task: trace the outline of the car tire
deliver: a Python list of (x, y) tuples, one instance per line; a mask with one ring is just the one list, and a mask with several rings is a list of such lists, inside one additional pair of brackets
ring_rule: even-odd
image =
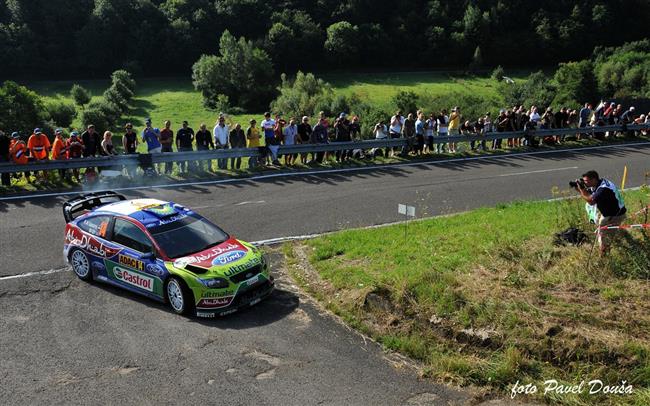
[(189, 314), (194, 307), (193, 296), (192, 292), (187, 287), (185, 283), (180, 279), (176, 277), (170, 277), (165, 286), (165, 291), (166, 299), (174, 313), (179, 314)]
[(79, 249), (74, 249), (69, 255), (69, 262), (74, 272), (77, 276), (80, 279), (88, 282), (92, 281), (93, 277), (89, 259), (87, 255), (83, 251)]

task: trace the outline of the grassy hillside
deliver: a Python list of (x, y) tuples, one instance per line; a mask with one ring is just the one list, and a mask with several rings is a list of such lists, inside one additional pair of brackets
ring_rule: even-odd
[[(441, 381), (485, 386), (496, 392), (509, 393), (515, 382), (536, 384), (543, 390), (543, 380), (556, 379), (563, 384), (579, 384), (581, 380), (601, 379), (608, 385), (632, 384), (634, 389), (633, 395), (537, 394), (535, 399), (574, 405), (599, 404), (647, 405), (650, 400), (650, 236), (639, 231), (625, 232), (608, 258), (600, 258), (596, 249), (591, 257), (592, 226), (585, 223), (584, 206), (580, 199), (549, 202), (522, 202), (475, 210), (467, 213), (415, 222), (409, 225), (406, 239), (404, 225), (360, 230), (349, 230), (286, 246), (291, 270), (298, 280), (327, 306), (352, 325), (381, 342), (385, 347), (408, 354), (424, 363), (423, 374)], [(588, 233), (589, 241), (581, 247), (553, 246), (553, 234), (569, 224), (579, 224)], [(650, 190), (646, 188), (625, 195), (630, 214), (629, 222), (644, 219), (631, 215), (650, 202)], [(520, 394), (519, 400), (532, 400)]]

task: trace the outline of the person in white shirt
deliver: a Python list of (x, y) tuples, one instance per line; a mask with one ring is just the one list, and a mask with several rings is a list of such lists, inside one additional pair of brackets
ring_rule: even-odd
[[(292, 117), (289, 122), (289, 125), (284, 129), (283, 133), (284, 145), (288, 146), (295, 145), (296, 141), (297, 133), (297, 127), (296, 123), (295, 118)], [(285, 165), (293, 165), (294, 162), (298, 154), (285, 154), (284, 157)]]
[[(391, 117), (389, 129), (389, 134), (392, 139), (396, 138), (400, 138), (402, 135), (402, 130), (404, 125), (405, 119), (402, 115), (401, 111), (399, 109), (395, 115)], [(395, 154), (395, 148), (392, 148), (392, 153)]]
[[(215, 149), (225, 149), (229, 148), (228, 144), (229, 136), (229, 126), (225, 122), (225, 116), (220, 116), (217, 123), (214, 128), (213, 132), (215, 144)], [(219, 169), (227, 169), (227, 158), (218, 158), (218, 165)]]

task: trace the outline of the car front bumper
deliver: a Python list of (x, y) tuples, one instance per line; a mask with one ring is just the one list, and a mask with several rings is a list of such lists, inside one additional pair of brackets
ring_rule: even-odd
[(228, 306), (215, 309), (209, 309), (197, 308), (195, 315), (202, 318), (213, 318), (219, 316), (225, 316), (236, 312), (239, 310), (253, 306), (260, 302), (263, 299), (271, 294), (274, 289), (274, 280), (271, 275), (269, 279), (259, 284), (237, 294)]

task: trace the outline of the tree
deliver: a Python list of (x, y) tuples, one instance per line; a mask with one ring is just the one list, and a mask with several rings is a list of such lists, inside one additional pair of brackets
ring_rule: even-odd
[(80, 85), (74, 83), (70, 91), (70, 94), (75, 104), (80, 106), (83, 110), (85, 105), (86, 105), (90, 102), (92, 97), (89, 91)]
[(346, 21), (341, 21), (330, 25), (327, 29), (327, 38), (324, 44), (325, 48), (331, 56), (341, 63), (351, 61), (355, 59), (355, 56), (358, 51), (357, 39), (358, 33), (358, 27), (353, 25)]
[(326, 82), (321, 79), (317, 78), (311, 73), (305, 74), (299, 70), (294, 80), (289, 80), (284, 73), (281, 77), (282, 82), (278, 89), (280, 94), (271, 104), (271, 109), (293, 117), (312, 116), (318, 112), (320, 107), (326, 105), (331, 105), (333, 92), (331, 86)]
[(203, 98), (203, 102), (206, 107), (215, 109), (219, 94), (227, 95), (231, 105), (250, 110), (260, 110), (269, 104), (274, 92), (273, 83), (274, 70), (269, 55), (261, 49), (254, 47), (251, 41), (247, 41), (243, 36), (237, 41), (227, 30), (221, 36), (219, 49), (220, 55), (203, 55), (194, 65), (192, 69), (192, 78), (195, 89), (201, 91)]
[(597, 83), (593, 71), (593, 65), (589, 59), (578, 62), (561, 63), (554, 76), (554, 80), (557, 84), (557, 92), (554, 100), (554, 104), (567, 104), (580, 105), (588, 101), (595, 102), (597, 97)]
[(76, 116), (77, 112), (73, 104), (66, 103), (62, 101), (51, 101), (45, 104), (45, 108), (47, 112), (50, 119), (57, 125), (61, 127), (69, 127)]
[(10, 129), (24, 133), (31, 133), (32, 129), (43, 124), (47, 116), (43, 103), (40, 97), (33, 91), (12, 81), (5, 81), (0, 88), (0, 128), (6, 130)]
[(415, 114), (418, 109), (418, 104), (419, 96), (415, 92), (409, 91), (400, 91), (392, 98), (392, 102), (405, 116), (409, 113)]

